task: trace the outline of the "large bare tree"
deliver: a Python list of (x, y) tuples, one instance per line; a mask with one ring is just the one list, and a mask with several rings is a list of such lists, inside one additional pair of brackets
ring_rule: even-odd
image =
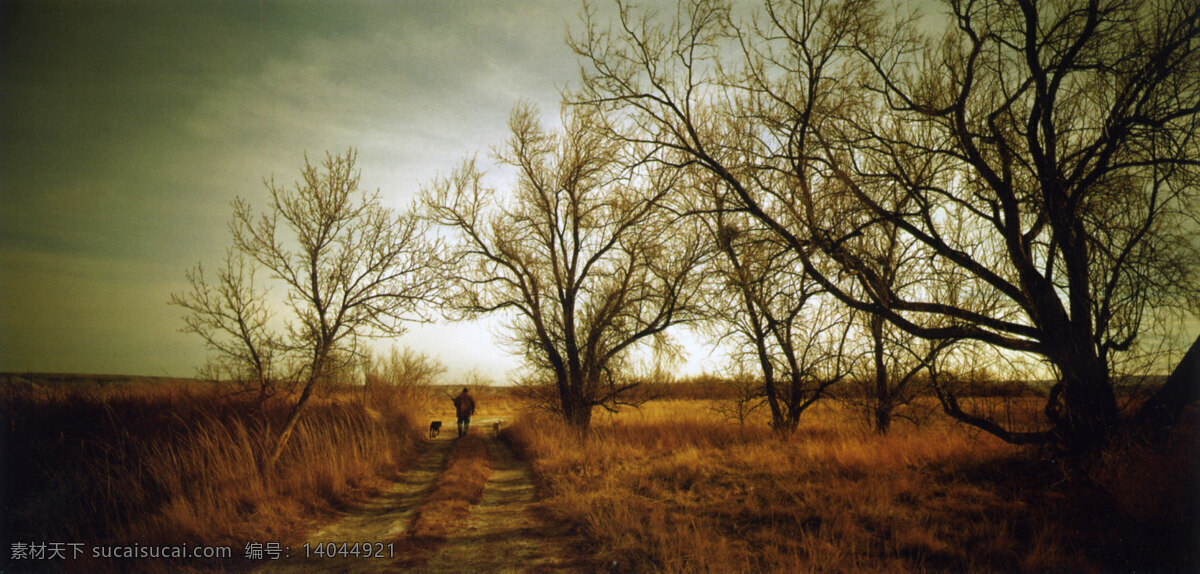
[[(873, 74), (867, 84), (895, 119), (881, 123), (861, 114), (847, 132), (868, 142), (844, 157), (854, 174), (839, 170), (838, 176), (859, 202), (928, 248), (941, 266), (961, 270), (975, 290), (1000, 294), (1004, 319), (996, 312), (977, 320), (953, 307), (933, 310), (990, 336), (999, 346), (1043, 355), (1058, 377), (1046, 409), (1054, 440), (1078, 451), (1102, 443), (1115, 427), (1118, 416), (1113, 384), (1114, 358), (1133, 347), (1144, 332), (1143, 319), (1155, 306), (1195, 311), (1200, 292), (1195, 233), (1200, 116), (1200, 4), (1170, 1), (1040, 2), (1034, 1), (950, 2), (948, 20), (954, 32), (916, 44), (876, 40), (859, 47)], [(953, 212), (976, 232), (963, 241), (944, 235), (937, 214)], [(874, 180), (882, 194), (853, 182)], [(923, 215), (912, 215), (903, 202), (922, 206)], [(971, 252), (980, 240), (988, 249)]]
[(626, 161), (629, 145), (606, 137), (596, 127), (602, 119), (588, 114), (567, 114), (561, 134), (542, 127), (535, 108), (519, 105), (510, 118), (511, 137), (498, 159), (516, 170), (516, 182), (505, 193), (486, 186), (480, 169), (470, 160), (448, 178), (438, 180), (424, 190), (424, 200), (431, 218), (457, 237), (446, 278), (455, 288), (449, 306), (470, 317), (504, 311), (510, 319), (509, 340), (535, 369), (554, 384), (558, 408), (568, 424), (587, 429), (595, 406), (613, 406), (636, 384), (623, 371), (636, 347), (663, 341), (667, 328), (693, 318), (698, 279), (694, 271), (703, 254), (699, 234), (667, 208), (665, 200), (681, 179), (676, 173)]
[[(1057, 380), (1045, 409), (1046, 429), (1020, 433), (956, 408), (950, 413), (1014, 443), (1056, 443), (1073, 452), (1086, 452), (1104, 443), (1118, 424), (1113, 378), (1114, 357), (1137, 345), (1151, 310), (1195, 311), (1200, 289), (1195, 238), (1200, 148), (1200, 5), (1188, 0), (1100, 1), (975, 0), (947, 2), (941, 21), (906, 22), (884, 17), (870, 0), (809, 0), (769, 3), (751, 24), (738, 25), (723, 2), (681, 2), (674, 18), (664, 24), (622, 7), (619, 28), (605, 31), (589, 22), (573, 41), (586, 69), (575, 102), (624, 114), (625, 122), (611, 124), (613, 136), (653, 147), (652, 158), (669, 165), (709, 170), (735, 193), (739, 206), (790, 245), (812, 277), (846, 305), (878, 315), (905, 332), (930, 339), (968, 339), (1043, 358)], [(895, 229), (919, 250), (908, 276), (924, 276), (929, 289), (900, 292), (883, 277), (885, 267), (864, 240), (877, 225)]]
[(254, 332), (266, 329), (265, 300), (245, 279), (244, 258), (252, 259), (284, 287), (288, 329), (277, 345), (297, 356), (300, 392), (265, 460), (270, 465), (278, 459), (316, 387), (330, 380), (357, 350), (361, 338), (402, 333), (406, 322), (420, 320), (420, 307), (440, 286), (436, 263), (436, 247), (425, 237), (422, 221), (412, 213), (398, 214), (380, 204), (379, 192), (365, 193), (359, 188), (360, 172), (355, 168), (356, 152), (350, 149), (345, 155), (329, 155), (318, 165), (306, 159), (300, 180), (290, 187), (266, 181), (270, 201), (267, 210), (258, 214), (246, 200), (236, 199), (231, 227), (238, 264), (223, 274), (214, 291), (198, 272), (191, 276), (194, 293), (176, 298), (193, 313), (189, 322), (200, 333), (211, 323), (226, 331), (236, 331), (237, 343), (246, 349), (231, 348), (226, 354), (254, 356), (261, 336)]

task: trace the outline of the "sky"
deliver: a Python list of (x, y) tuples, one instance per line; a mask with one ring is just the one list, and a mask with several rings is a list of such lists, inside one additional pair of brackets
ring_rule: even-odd
[[(295, 182), (305, 158), (357, 148), (364, 190), (379, 190), (387, 206), (405, 209), (424, 186), (472, 155), (483, 159), (506, 138), (508, 114), (520, 100), (534, 103), (550, 123), (557, 120), (561, 91), (577, 80), (580, 65), (566, 44), (568, 29), (579, 24), (580, 2), (541, 0), (466, 1), (130, 0), (0, 0), (0, 372), (57, 372), (185, 377), (194, 375), (209, 354), (198, 336), (182, 333), (182, 309), (167, 304), (171, 294), (187, 291), (186, 273), (200, 263), (214, 269), (230, 244), (231, 201), (240, 196), (261, 206), (266, 196), (265, 179)], [(498, 321), (413, 326), (405, 336), (375, 344), (407, 346), (440, 359), (453, 380), (473, 370), (499, 383), (520, 363), (498, 344)], [(682, 372), (721, 371), (721, 356), (685, 332), (677, 332), (688, 353)], [(602, 17), (613, 8), (599, 1)]]
[[(293, 2), (222, 0), (188, 1), (4, 2), (0, 2), (0, 370), (187, 377), (193, 375), (207, 355), (200, 338), (180, 332), (182, 311), (166, 301), (187, 288), (185, 273), (199, 263), (215, 268), (229, 243), (230, 202), (237, 196), (262, 204), (265, 178), (295, 182), (305, 158), (357, 148), (363, 189), (380, 191), (387, 205), (404, 209), (424, 185), (474, 154), (483, 158), (506, 138), (508, 113), (521, 99), (535, 103), (549, 120), (558, 118), (560, 90), (577, 80), (579, 65), (564, 41), (581, 12), (578, 2), (510, 1)], [(497, 344), (495, 323), (421, 325), (393, 342), (437, 356), (455, 375), (472, 369), (498, 380), (519, 363)]]

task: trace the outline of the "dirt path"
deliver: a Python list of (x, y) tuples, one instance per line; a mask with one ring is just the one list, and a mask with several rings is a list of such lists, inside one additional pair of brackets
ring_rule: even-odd
[(517, 459), (506, 445), (496, 439), (488, 439), (488, 446), (493, 469), (480, 503), (474, 507), (467, 522), (448, 539), (445, 545), (429, 562), (409, 571), (426, 573), (449, 572), (558, 572), (571, 571), (572, 565), (564, 558), (569, 555), (565, 540), (555, 534), (549, 526), (536, 518), (531, 507), (536, 502), (530, 467)]
[[(537, 517), (532, 509), (535, 499), (530, 469), (513, 455), (506, 445), (490, 436), (493, 419), (479, 419), (471, 431), (485, 434), (493, 469), (480, 503), (473, 508), (466, 522), (453, 530), (453, 534), (428, 562), (409, 569), (400, 566), (403, 556), (394, 559), (362, 558), (304, 558), (304, 548), (290, 548), (290, 559), (263, 565), (260, 572), (423, 572), (571, 572), (574, 566), (565, 557), (570, 556), (566, 541)], [(415, 511), (438, 477), (452, 446), (455, 430), (448, 427), (438, 439), (431, 441), (417, 464), (389, 489), (359, 509), (312, 534), (307, 541), (311, 544), (334, 542), (387, 542), (402, 534), (411, 522)]]

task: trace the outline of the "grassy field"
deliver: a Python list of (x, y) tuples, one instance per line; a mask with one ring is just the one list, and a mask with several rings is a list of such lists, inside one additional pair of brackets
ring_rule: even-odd
[[(259, 462), (266, 442), (281, 425), (290, 403), (279, 400), (260, 404), (251, 397), (188, 381), (80, 381), (70, 383), (11, 381), (0, 388), (3, 426), (3, 536), (7, 561), (12, 543), (36, 542), (126, 546), (179, 545), (231, 547), (233, 558), (222, 560), (92, 560), (90, 553), (60, 564), (75, 571), (175, 569), (183, 565), (222, 569), (248, 566), (241, 561), (247, 542), (298, 544), (314, 523), (373, 493), (402, 471), (421, 443), (412, 399), (385, 388), (364, 392), (329, 392), (312, 403), (277, 465), (264, 471)], [(9, 567), (55, 566), (48, 562), (10, 563)]]
[(1195, 496), (1194, 434), (1169, 453), (1155, 454), (1139, 448), (1116, 449), (1084, 477), (1065, 477), (1061, 465), (938, 419), (919, 428), (900, 426), (887, 436), (875, 435), (835, 404), (818, 407), (791, 436), (776, 436), (760, 419), (741, 427), (716, 418), (705, 400), (654, 401), (643, 408), (604, 418), (584, 436), (543, 415), (526, 415), (505, 432), (509, 441), (532, 465), (541, 485), (544, 511), (593, 542), (582, 551), (618, 571), (704, 572), (1027, 571), (1193, 571), (1197, 566), (1193, 549)]
[[(1196, 571), (1197, 434), (1180, 432), (1167, 453), (1129, 444), (1115, 447), (1083, 472), (1067, 472), (1063, 464), (932, 416), (920, 427), (899, 423), (887, 437), (866, 430), (861, 415), (831, 401), (808, 410), (798, 431), (782, 436), (769, 429), (760, 410), (744, 426), (725, 420), (695, 388), (682, 393), (613, 415), (598, 411), (592, 431), (579, 434), (541, 412), (526, 412), (525, 403), (502, 388), (473, 388), (479, 407), (476, 418), (515, 418), (502, 435), (535, 471), (542, 513), (586, 544), (576, 550), (579, 560), (619, 572), (971, 571), (976, 572), (1051, 571), (1105, 572)], [(420, 449), (428, 420), (443, 420), (443, 432), (455, 432), (450, 396), (462, 387), (435, 387), (416, 394), (387, 387), (328, 391), (315, 400), (277, 467), (263, 472), (257, 458), (287, 412), (287, 401), (259, 403), (251, 397), (191, 381), (61, 378), (49, 382), (7, 381), (0, 387), (3, 457), (3, 538), (7, 560), (13, 542), (34, 541), (112, 545), (202, 545), (231, 547), (232, 559), (116, 561), (83, 556), (67, 565), (72, 571), (207, 569), (243, 569), (257, 564), (241, 559), (247, 542), (299, 544), (315, 526), (378, 491), (407, 467)], [(477, 499), (490, 467), (482, 442), (471, 440), (458, 443), (441, 481), (414, 521), (414, 546), (436, 539)], [(975, 404), (1018, 424), (1036, 407), (1036, 397)]]

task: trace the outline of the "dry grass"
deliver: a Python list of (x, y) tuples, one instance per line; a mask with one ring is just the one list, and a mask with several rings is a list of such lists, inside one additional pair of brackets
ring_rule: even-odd
[[(314, 400), (276, 467), (263, 472), (257, 459), (286, 414), (288, 403), (274, 402), (261, 406), (253, 400), (185, 384), (172, 385), (91, 387), (36, 386), (3, 388), (5, 470), (6, 541), (50, 541), (126, 545), (216, 545), (232, 547), (234, 556), (241, 558), (247, 542), (297, 543), (316, 520), (371, 494), (410, 461), (421, 442), (408, 413), (408, 399), (382, 389), (367, 395), (335, 396)], [(80, 570), (170, 568), (181, 566), (171, 562), (119, 563), (78, 561), (69, 566)], [(194, 563), (190, 566), (223, 568), (238, 565), (238, 560)]]
[[(1061, 483), (1057, 468), (987, 436), (968, 433), (941, 420), (921, 428), (900, 427), (884, 438), (867, 432), (856, 418), (834, 406), (820, 407), (792, 436), (778, 437), (760, 423), (738, 426), (718, 421), (700, 401), (666, 401), (605, 420), (583, 437), (545, 417), (527, 415), (505, 432), (513, 445), (530, 461), (542, 485), (544, 510), (595, 543), (586, 551), (620, 571), (702, 572), (891, 571), (1108, 571), (1180, 569), (1181, 547), (1162, 540), (1163, 533), (1146, 534), (1130, 528), (1128, 513), (1113, 503), (1109, 492), (1076, 482)], [(1154, 497), (1186, 497), (1187, 480), (1174, 480)], [(1114, 477), (1119, 489), (1138, 491), (1135, 477)], [(1146, 520), (1170, 520), (1147, 510)]]

